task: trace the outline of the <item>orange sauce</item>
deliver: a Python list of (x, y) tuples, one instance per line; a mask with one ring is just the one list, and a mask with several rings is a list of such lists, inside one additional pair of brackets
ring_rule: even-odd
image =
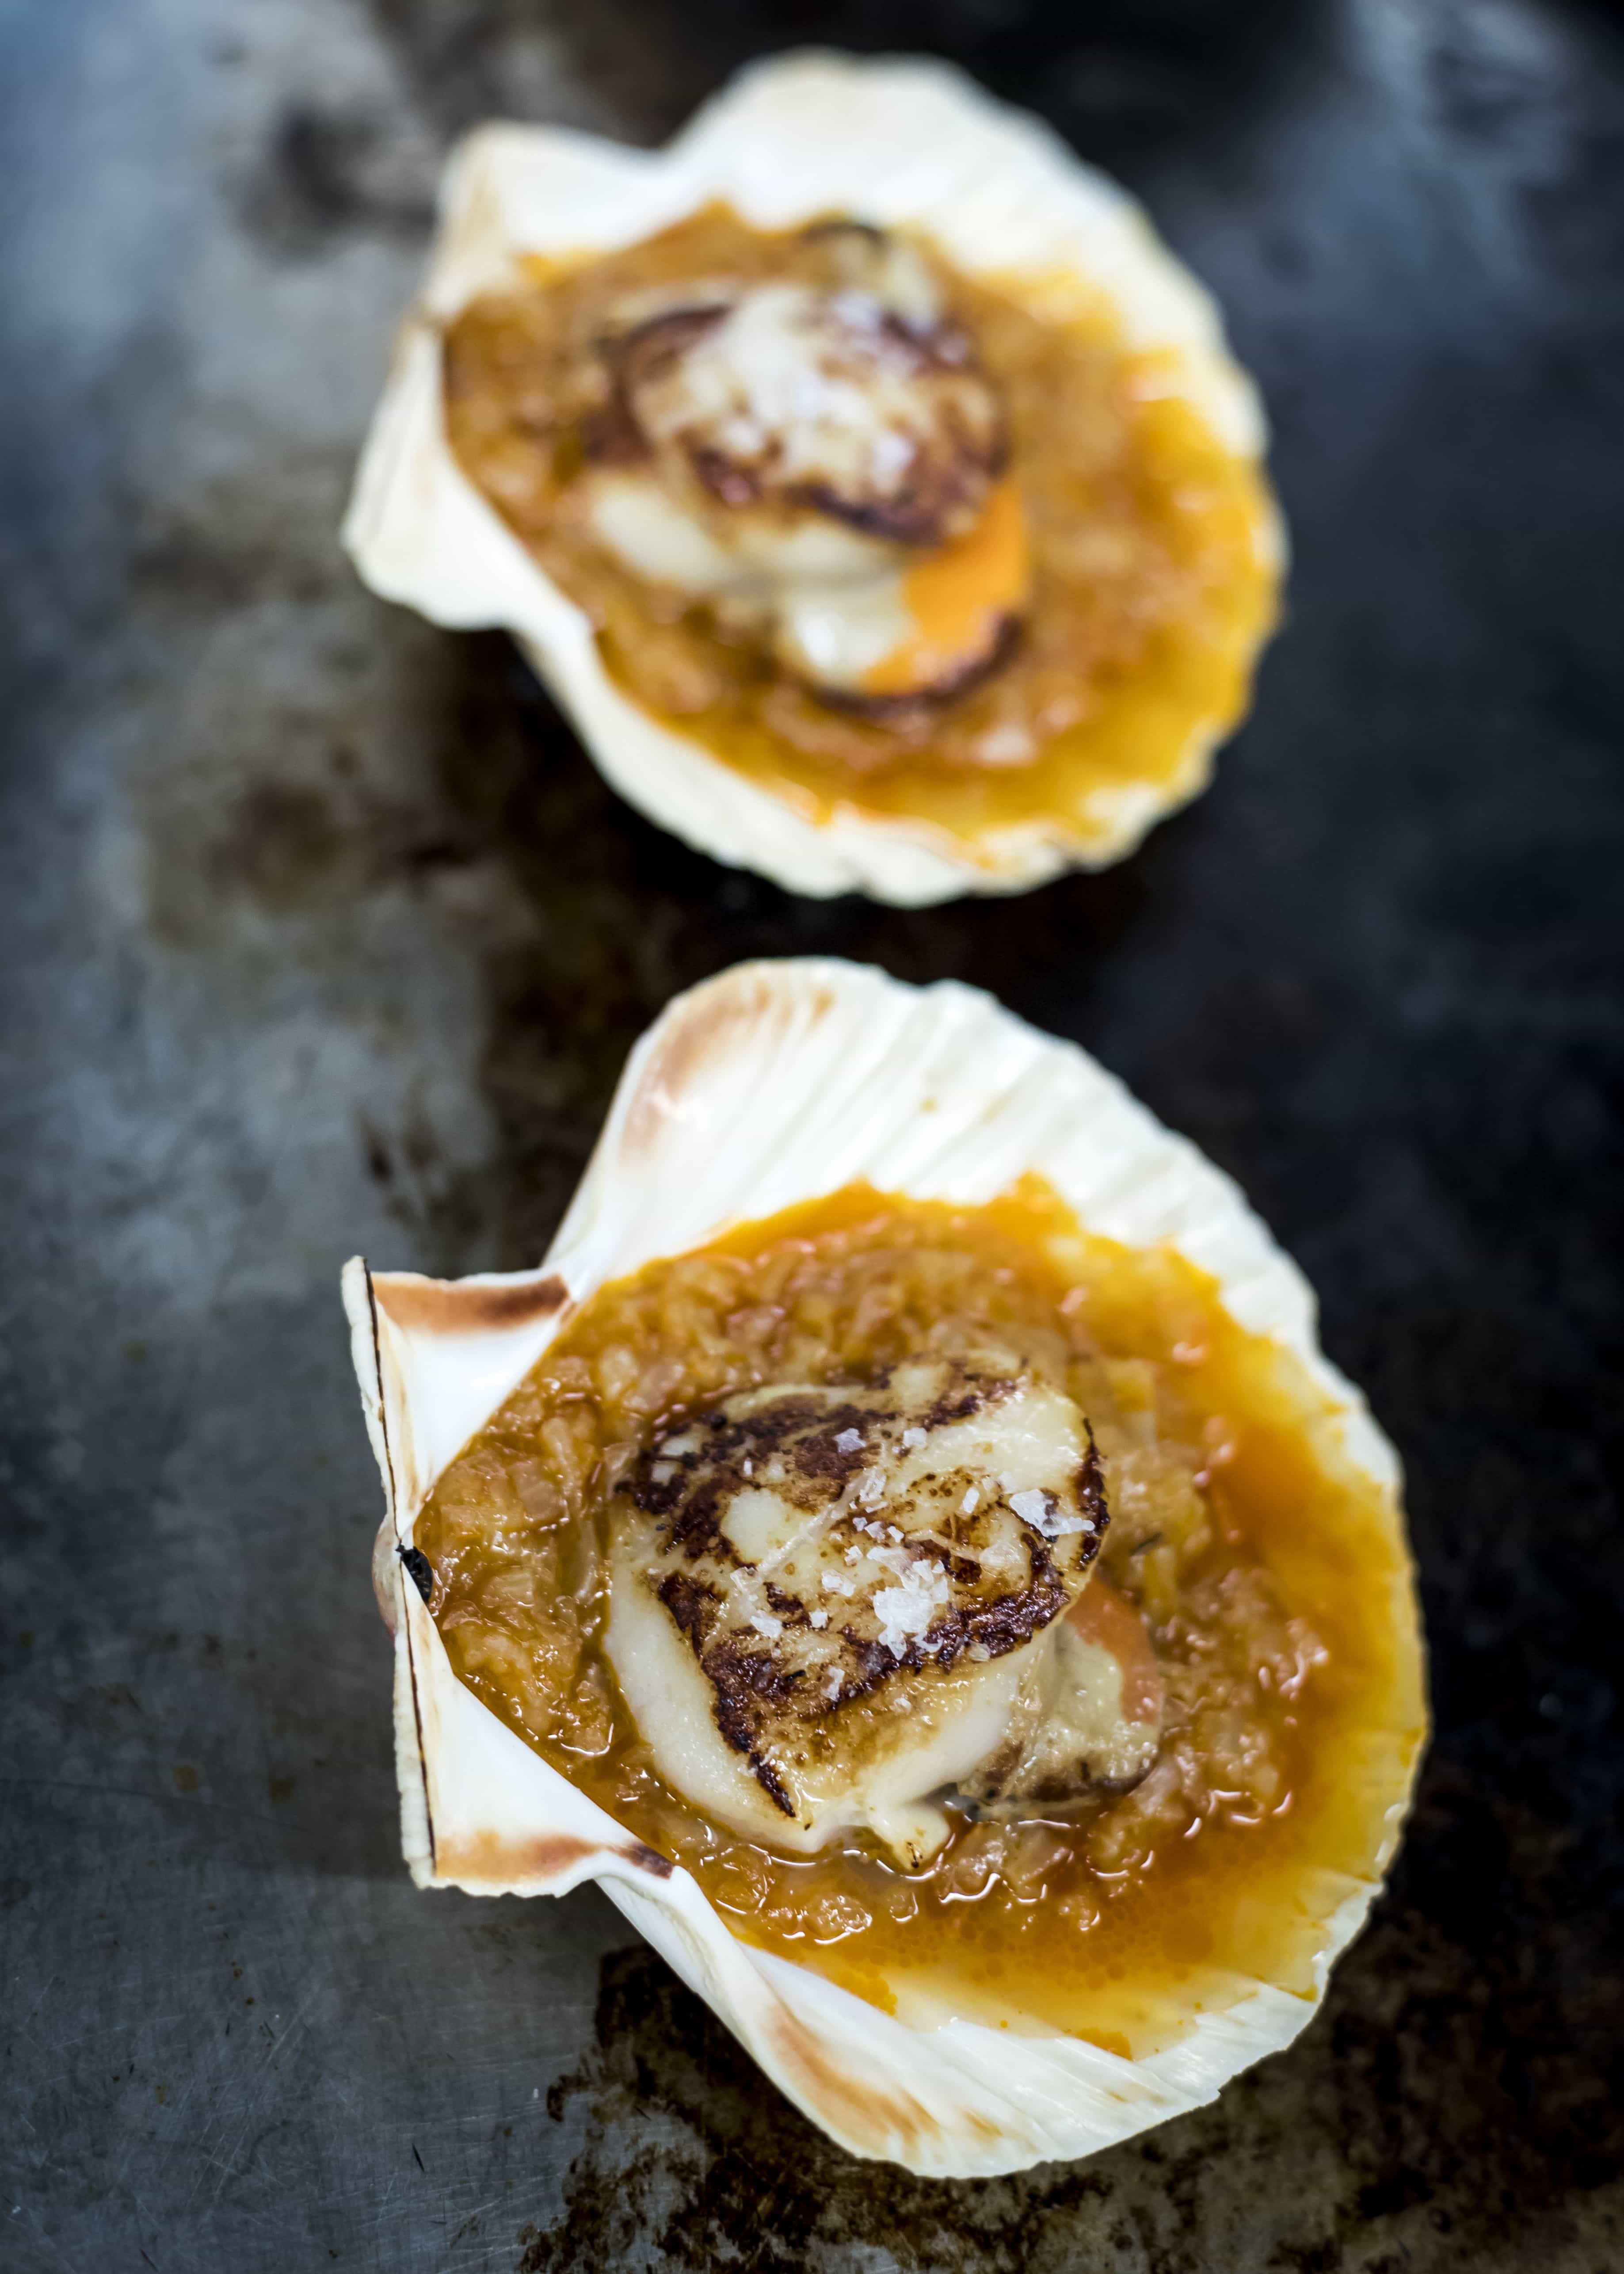
[[(439, 1577), (432, 1608), (456, 1670), (522, 1736), (641, 1838), (685, 1864), (742, 1938), (799, 1960), (884, 2008), (1056, 2028), (1136, 2057), (1177, 2039), (1201, 2011), (1225, 2007), (1260, 1981), (1308, 1998), (1331, 1914), (1348, 1892), (1380, 1876), (1425, 1726), (1419, 1630), (1396, 1497), (1346, 1458), (1335, 1407), (1289, 1351), (1236, 1324), (1210, 1279), (1169, 1249), (1134, 1250), (1083, 1232), (1050, 1188), (1033, 1178), (984, 1209), (890, 1200), (860, 1187), (734, 1231), (706, 1250), (601, 1291), (568, 1322), (530, 1378), (442, 1476), (415, 1530)], [(608, 1495), (606, 1438), (655, 1430), (740, 1379), (741, 1361), (712, 1353), (689, 1367), (700, 1393), (633, 1421), (605, 1389), (658, 1349), (698, 1348), (711, 1318), (729, 1352), (773, 1332), (767, 1310), (856, 1358), (885, 1356), (928, 1327), (932, 1301), (981, 1302), (984, 1317), (1065, 1337), (1100, 1397), (1089, 1404), (1108, 1449), (1130, 1442), (1136, 1399), (1193, 1470), (1207, 1529), (1171, 1583), (1196, 1605), (1246, 1586), (1282, 1632), (1312, 1638), (1301, 1681), (1238, 1699), (1279, 1766), (1267, 1807), (1215, 1786), (1147, 1846), (1143, 1829), (1109, 1870), (1115, 1826), (1157, 1820), (1132, 1793), (1097, 1811), (1088, 1841), (1064, 1821), (1026, 1829), (1012, 1879), (981, 1869), (989, 1827), (964, 1824), (924, 1872), (898, 1872), (863, 1841), (794, 1860), (704, 1826), (652, 1774), (600, 1651), (604, 1605), (590, 1582)], [(517, 1551), (508, 1479), (571, 1416), (575, 1501)], [(513, 1652), (515, 1580), (497, 1574), (491, 1540), (506, 1527), (508, 1574), (547, 1566), (579, 1625)], [(1145, 1567), (1107, 1536), (1110, 1581), (1147, 1607)], [(1166, 1671), (1184, 1610), (1154, 1630)], [(787, 1374), (757, 1364), (756, 1379), (806, 1379), (793, 1356)], [(548, 1721), (569, 1682), (574, 1703)], [(875, 1292), (901, 1288), (888, 1314)]]
[(913, 637), (864, 674), (865, 692), (879, 696), (904, 693), (949, 677), (959, 658), (990, 645), (1002, 621), (1026, 604), (1030, 579), (1030, 545), (1017, 484), (1007, 477), (995, 487), (976, 524), (961, 538), (946, 544), (907, 571), (903, 580), (903, 602), (916, 628)]

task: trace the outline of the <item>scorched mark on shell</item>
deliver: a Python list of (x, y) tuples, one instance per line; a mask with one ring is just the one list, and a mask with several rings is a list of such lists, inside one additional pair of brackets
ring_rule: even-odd
[(569, 1289), (557, 1274), (515, 1284), (482, 1284), (477, 1280), (448, 1282), (402, 1274), (372, 1276), (371, 1283), (378, 1308), (402, 1331), (411, 1334), (496, 1332), (516, 1329), (562, 1311), (569, 1302)]

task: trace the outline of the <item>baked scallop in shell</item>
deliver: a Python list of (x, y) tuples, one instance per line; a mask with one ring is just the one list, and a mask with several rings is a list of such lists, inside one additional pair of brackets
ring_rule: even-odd
[(1213, 2097), (1230, 2076), (1301, 2031), (1378, 1889), (1399, 1834), (1425, 1727), (1420, 1638), (1393, 1453), (1357, 1395), (1318, 1352), (1310, 1291), (1230, 1184), (1089, 1059), (955, 983), (918, 990), (838, 960), (743, 964), (675, 1000), (632, 1052), (590, 1164), (547, 1260), (534, 1271), (447, 1282), (346, 1267), (354, 1356), (387, 1498), (373, 1577), (395, 1641), (395, 1728), (405, 1856), (419, 1885), (538, 1895), (595, 1879), (804, 2112), (848, 2150), (940, 2177), (989, 2174), (1094, 2151)]
[(1265, 427), (1253, 388), (1226, 352), (1214, 308), (1124, 195), (1033, 119), (1000, 106), (944, 64), (805, 54), (752, 66), (656, 155), (559, 129), (491, 125), (469, 136), (449, 164), (439, 237), (365, 449), (343, 534), (373, 589), (447, 624), (508, 627), (620, 794), (697, 847), (812, 895), (857, 890), (903, 905), (1030, 887), (1071, 866), (1108, 864), (1207, 782), (1213, 748), (1244, 712), (1254, 656), (1273, 620), (1284, 541), (1260, 463)]

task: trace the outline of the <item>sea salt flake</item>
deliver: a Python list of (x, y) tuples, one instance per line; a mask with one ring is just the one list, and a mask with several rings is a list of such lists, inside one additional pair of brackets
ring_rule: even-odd
[(916, 454), (916, 446), (909, 436), (886, 429), (874, 438), (870, 451), (871, 477), (878, 486), (887, 486), (911, 464)]
[(769, 1640), (777, 1640), (783, 1633), (783, 1622), (768, 1611), (757, 1611), (752, 1615), (749, 1623), (754, 1630)]
[(854, 1428), (846, 1428), (837, 1434), (834, 1442), (836, 1450), (843, 1454), (849, 1454), (861, 1449), (863, 1442), (862, 1432)]
[(928, 1441), (928, 1431), (922, 1427), (915, 1426), (904, 1430), (900, 1442), (905, 1449), (916, 1449), (923, 1446)]
[(947, 1604), (950, 1591), (947, 1574), (934, 1564), (922, 1560), (906, 1565), (898, 1585), (875, 1591), (873, 1607), (880, 1625), (879, 1641), (898, 1660), (905, 1656), (909, 1640), (925, 1634), (937, 1611)]
[(1038, 1487), (1011, 1495), (1010, 1503), (1014, 1513), (1051, 1540), (1078, 1533), (1092, 1527), (1080, 1517), (1061, 1514), (1050, 1494)]
[(1022, 764), (1034, 755), (1034, 746), (1031, 734), (1018, 723), (1011, 722), (995, 727), (981, 735), (974, 746), (976, 754), (985, 764), (995, 766)]
[(854, 289), (847, 289), (835, 295), (831, 304), (831, 312), (843, 323), (853, 330), (862, 332), (876, 330), (880, 326), (882, 312), (878, 301), (872, 296)]

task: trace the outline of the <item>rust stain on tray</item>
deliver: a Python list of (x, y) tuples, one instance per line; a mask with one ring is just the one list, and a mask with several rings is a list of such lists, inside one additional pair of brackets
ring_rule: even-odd
[[(641, 1944), (604, 1959), (593, 2040), (580, 2062), (546, 2091), (546, 2117), (575, 2143), (556, 2213), (515, 2233), (515, 2274), (567, 2274), (633, 2263), (661, 2265), (700, 2274), (722, 2266), (750, 2269), (750, 2274), (848, 2274), (857, 2264), (893, 2264), (913, 2274), (1026, 2274), (1029, 2268), (1091, 2268), (1112, 2255), (1101, 2213), (1112, 2190), (1101, 2162), (990, 2180), (925, 2180), (890, 2163), (857, 2159), (838, 2146), (771, 2086), (714, 2014)], [(1211, 2163), (1214, 2140), (1192, 2142), (1193, 2163)], [(1169, 2173), (1160, 2169), (1146, 2174), (1159, 2200), (1167, 2192)], [(1169, 2256), (1168, 2274), (1184, 2274), (1185, 2259)], [(1173, 2191), (1182, 2203), (1187, 2187), (1177, 2177)]]

